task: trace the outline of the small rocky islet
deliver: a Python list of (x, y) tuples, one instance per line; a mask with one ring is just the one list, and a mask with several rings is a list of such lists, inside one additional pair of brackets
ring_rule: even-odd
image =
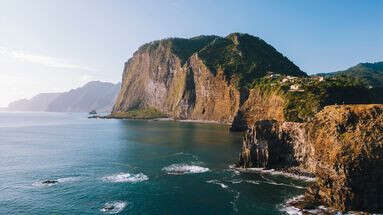
[(121, 89), (111, 114), (101, 118), (119, 118), (142, 119), (171, 118), (177, 120), (203, 120), (231, 124), (231, 131), (244, 131), (243, 145), (237, 167), (258, 167), (268, 169), (279, 169), (287, 172), (308, 176), (313, 175), (316, 179), (307, 189), (303, 197), (290, 204), (304, 211), (323, 205), (335, 211), (356, 211), (383, 212), (383, 82), (379, 82), (379, 74), (383, 77), (383, 63), (369, 64), (361, 64), (351, 70), (357, 69), (359, 76), (362, 69), (378, 68), (380, 73), (375, 73), (372, 85), (349, 72), (327, 75), (309, 76), (286, 57), (260, 38), (248, 34), (234, 33), (226, 37), (212, 36), (199, 36), (188, 39), (172, 38), (156, 41), (141, 46), (125, 64), (122, 80)]

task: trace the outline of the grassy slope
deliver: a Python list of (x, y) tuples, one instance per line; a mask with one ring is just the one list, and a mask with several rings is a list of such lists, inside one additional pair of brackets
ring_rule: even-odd
[(355, 66), (345, 70), (331, 73), (326, 73), (318, 74), (323, 76), (332, 77), (343, 76), (359, 78), (360, 79), (367, 85), (370, 85), (374, 87), (383, 87), (383, 62), (377, 62), (375, 63), (361, 63)]
[[(337, 104), (360, 104), (383, 103), (383, 96), (378, 88), (369, 89), (356, 79), (348, 77), (329, 78), (322, 82), (311, 78), (301, 78), (295, 79), (293, 83), (282, 83), (283, 77), (271, 79), (269, 78), (263, 78), (258, 80), (253, 87), (258, 88), (266, 94), (273, 92), (275, 95), (275, 91), (285, 99), (284, 112), (285, 119), (288, 121), (299, 122), (304, 122), (314, 117), (314, 115), (326, 106)], [(300, 86), (301, 91), (290, 91), (290, 85), (295, 84), (301, 85)]]

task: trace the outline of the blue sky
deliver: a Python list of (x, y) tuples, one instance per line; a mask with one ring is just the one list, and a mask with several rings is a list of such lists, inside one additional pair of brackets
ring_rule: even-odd
[(0, 107), (5, 106), (11, 101), (22, 98), (28, 98), (40, 92), (56, 92), (78, 87), (90, 80), (98, 80), (116, 82), (121, 80), (123, 63), (132, 56), (133, 52), (143, 43), (167, 37), (190, 37), (203, 34), (208, 35), (212, 34), (224, 36), (232, 32), (242, 32), (259, 36), (285, 55), (307, 73), (328, 72), (344, 69), (360, 62), (383, 61), (383, 1), (368, 0), (364, 1), (314, 1), (298, 0), (294, 1), (220, 0), (148, 0), (144, 1), (92, 0), (27, 0), (1, 0), (0, 6)]

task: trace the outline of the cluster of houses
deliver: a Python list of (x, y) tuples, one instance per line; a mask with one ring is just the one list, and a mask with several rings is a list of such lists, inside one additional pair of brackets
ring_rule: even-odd
[[(305, 89), (301, 89), (301, 84), (297, 83), (299, 79), (298, 77), (292, 76), (285, 76), (281, 81), (281, 83), (287, 84), (291, 84), (290, 87), (289, 91), (294, 92), (303, 92), (304, 90)], [(279, 74), (269, 73), (268, 74), (266, 77), (270, 79), (276, 79), (281, 77), (283, 76)], [(324, 81), (324, 77), (322, 76), (311, 76), (310, 79), (313, 80), (320, 82)]]

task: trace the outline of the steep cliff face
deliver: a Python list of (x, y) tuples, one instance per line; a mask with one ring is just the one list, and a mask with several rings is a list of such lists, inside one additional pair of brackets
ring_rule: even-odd
[(307, 140), (307, 133), (305, 128), (305, 124), (301, 123), (285, 122), (280, 122), (273, 120), (262, 120), (254, 123), (254, 125), (246, 131), (244, 135), (242, 151), (238, 165), (244, 167), (260, 167), (270, 169), (284, 169), (292, 167), (299, 167), (302, 172), (306, 172), (313, 173), (315, 168), (315, 163), (312, 158), (313, 151)]
[(244, 131), (247, 129), (257, 121), (266, 120), (276, 120), (281, 122), (285, 120), (284, 111), (286, 100), (283, 96), (279, 91), (265, 91), (259, 88), (255, 88), (250, 90), (247, 98), (238, 111), (232, 123), (231, 130), (236, 131)]
[(261, 39), (245, 34), (236, 33), (224, 38), (213, 36), (204, 36), (188, 39), (169, 39), (152, 42), (141, 47), (125, 65), (121, 90), (111, 115), (136, 109), (154, 108), (174, 118), (185, 119), (211, 120), (226, 123), (231, 123), (236, 115), (238, 110), (245, 101), (247, 96), (246, 89), (248, 84), (269, 72), (284, 74), (293, 74), (299, 76), (307, 76), (302, 71), (285, 57)]
[(318, 194), (321, 198), (321, 202), (334, 207), (340, 210), (354, 210), (383, 211), (383, 105), (358, 105), (356, 106), (335, 106), (327, 107), (316, 116), (313, 122), (309, 123), (307, 127), (309, 134), (308, 138), (314, 149), (314, 156), (318, 161), (316, 167), (317, 183), (316, 183)]
[(342, 211), (353, 210), (382, 211), (383, 207), (383, 105), (343, 105), (339, 106), (329, 106), (317, 114), (314, 119), (306, 123), (294, 123), (271, 121), (257, 121), (245, 134), (239, 165), (247, 167), (283, 168), (298, 167), (302, 170), (314, 173), (317, 178), (316, 182), (306, 193), (306, 201), (311, 201), (315, 204), (324, 204)]

